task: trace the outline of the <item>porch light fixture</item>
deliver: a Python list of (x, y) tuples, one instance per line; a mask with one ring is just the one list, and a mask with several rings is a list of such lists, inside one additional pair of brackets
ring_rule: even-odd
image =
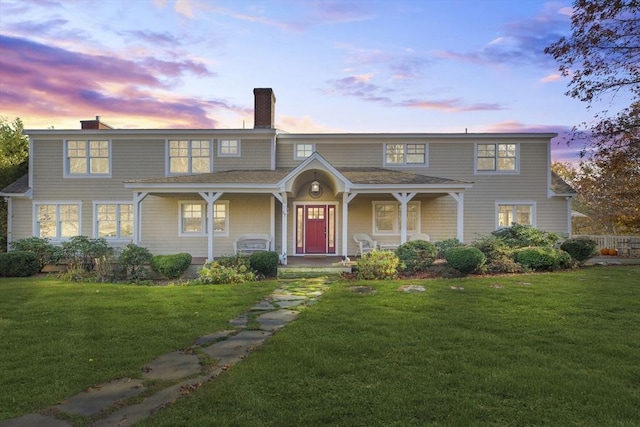
[(314, 172), (314, 180), (311, 184), (309, 191), (310, 196), (314, 198), (318, 198), (323, 194), (323, 190), (320, 184), (317, 180), (317, 174), (318, 173)]

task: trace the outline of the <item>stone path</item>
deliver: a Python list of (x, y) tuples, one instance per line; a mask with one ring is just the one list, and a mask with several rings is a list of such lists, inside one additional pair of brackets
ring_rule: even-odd
[(122, 378), (91, 387), (55, 406), (17, 418), (0, 421), (0, 427), (31, 427), (36, 426), (59, 427), (73, 427), (73, 419), (84, 425), (88, 423), (97, 427), (123, 427), (132, 425), (217, 377), (259, 347), (278, 330), (295, 320), (301, 309), (315, 303), (329, 285), (326, 278), (280, 281), (281, 286), (272, 294), (257, 304), (248, 312), (228, 322), (232, 328), (197, 338), (188, 349), (169, 353), (158, 358), (142, 368), (142, 379)]

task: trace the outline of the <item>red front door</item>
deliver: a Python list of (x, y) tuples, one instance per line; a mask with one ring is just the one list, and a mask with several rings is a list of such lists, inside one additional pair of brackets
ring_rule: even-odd
[(326, 219), (327, 217), (326, 206), (305, 206), (305, 243), (306, 253), (327, 253), (327, 223)]

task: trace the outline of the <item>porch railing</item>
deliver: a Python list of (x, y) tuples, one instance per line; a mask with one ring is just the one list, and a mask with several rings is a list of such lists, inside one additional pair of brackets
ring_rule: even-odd
[(617, 249), (620, 255), (636, 256), (640, 256), (640, 236), (622, 235), (574, 235), (573, 238), (584, 237), (589, 238), (595, 241), (598, 245), (598, 249), (607, 248), (612, 248)]

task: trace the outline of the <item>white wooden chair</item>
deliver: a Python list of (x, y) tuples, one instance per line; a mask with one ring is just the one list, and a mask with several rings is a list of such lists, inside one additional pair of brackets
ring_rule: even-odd
[(377, 241), (375, 241), (368, 235), (364, 233), (356, 233), (353, 237), (354, 240), (358, 245), (355, 256), (361, 256), (367, 253), (376, 249), (378, 245)]
[(430, 237), (428, 234), (420, 233), (416, 233), (418, 234), (414, 234), (409, 237), (409, 240), (419, 240), (430, 241)]

